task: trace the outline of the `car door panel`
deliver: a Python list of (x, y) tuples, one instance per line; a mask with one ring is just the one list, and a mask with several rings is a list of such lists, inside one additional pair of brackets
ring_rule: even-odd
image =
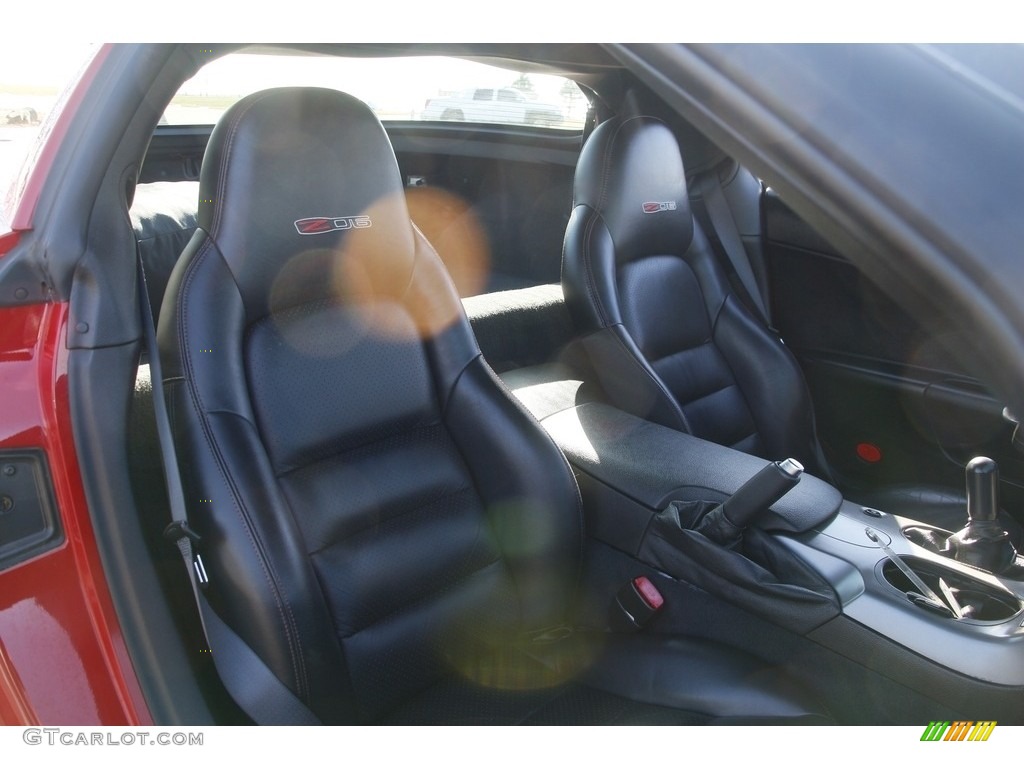
[(809, 226), (800, 220), (771, 189), (763, 197), (766, 249), (775, 324), (803, 366), (813, 396), (821, 441), (831, 463), (843, 477), (866, 486), (896, 482), (929, 482), (958, 487), (963, 483), (962, 466), (975, 455), (987, 455), (999, 461), (1007, 500), (1017, 497), (1024, 482), (1024, 463), (1011, 446), (1012, 425), (1002, 418), (1002, 404), (996, 401), (958, 357), (956, 350), (969, 342), (951, 317), (914, 317), (882, 289), (869, 280)]

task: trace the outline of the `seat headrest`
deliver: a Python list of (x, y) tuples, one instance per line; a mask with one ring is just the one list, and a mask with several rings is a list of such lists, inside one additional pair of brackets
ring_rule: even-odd
[(682, 255), (689, 246), (693, 236), (693, 220), (688, 198), (683, 163), (677, 140), (667, 125), (654, 117), (638, 116), (610, 119), (596, 128), (581, 152), (574, 183), (574, 206), (585, 205), (595, 210), (602, 218), (615, 244), (616, 259), (619, 263), (650, 255)]
[(368, 289), (376, 296), (399, 296), (408, 286), (415, 257), (414, 237), (397, 162), (389, 138), (368, 106), (345, 93), (319, 88), (278, 88), (251, 94), (231, 107), (213, 130), (204, 160), (200, 182), (199, 227), (209, 235), (238, 283), (249, 320), (302, 303)]

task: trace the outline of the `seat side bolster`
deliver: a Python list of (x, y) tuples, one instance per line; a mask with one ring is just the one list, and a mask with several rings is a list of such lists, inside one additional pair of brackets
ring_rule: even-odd
[(677, 401), (651, 366), (623, 326), (619, 324), (591, 334), (582, 339), (582, 345), (588, 355), (601, 387), (608, 396), (611, 402), (621, 409), (640, 417), (685, 432), (691, 432), (690, 426)]
[(463, 455), (476, 486), (486, 506), (490, 525), (517, 587), (523, 626), (537, 630), (567, 622), (566, 608), (572, 604), (579, 579), (582, 553), (583, 523), (580, 495), (567, 460), (536, 420), (514, 398), (481, 358), (477, 358), (463, 373), (454, 389), (444, 421)]
[(581, 335), (622, 322), (617, 298), (615, 248), (610, 234), (600, 214), (588, 206), (580, 205), (573, 210), (567, 227), (563, 250), (562, 282), (566, 303), (577, 330)]
[(338, 682), (347, 678), (340, 649), (302, 539), (263, 444), (252, 412), (243, 357), (244, 313), (241, 296), (215, 246), (209, 241), (190, 245), (172, 277), (174, 302), (165, 306), (161, 322), (160, 353), (167, 363), (165, 374), (168, 408), (174, 432), (190, 523), (203, 538), (197, 548), (210, 579), (209, 599), (224, 621), (240, 635), (286, 685), (328, 723), (350, 721)]
[(816, 443), (811, 399), (798, 362), (783, 342), (765, 329), (733, 295), (729, 295), (721, 307), (714, 328), (714, 341), (724, 356), (748, 405), (769, 458), (778, 459), (789, 457), (796, 458), (813, 474), (826, 478), (830, 476), (820, 465)]

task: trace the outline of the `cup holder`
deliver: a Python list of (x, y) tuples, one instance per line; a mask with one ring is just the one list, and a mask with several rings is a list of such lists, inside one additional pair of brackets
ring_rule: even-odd
[[(903, 560), (937, 595), (943, 595), (940, 577), (952, 593), (962, 609), (963, 619), (982, 622), (999, 622), (1007, 620), (1022, 610), (1022, 602), (1014, 594), (998, 586), (989, 584), (921, 558), (906, 555)], [(917, 593), (917, 589), (893, 562), (887, 560), (882, 567), (882, 575), (891, 586), (903, 593)]]

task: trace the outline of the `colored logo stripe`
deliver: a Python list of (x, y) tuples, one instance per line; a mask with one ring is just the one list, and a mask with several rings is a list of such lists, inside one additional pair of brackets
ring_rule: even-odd
[(975, 741), (987, 741), (992, 732), (997, 724), (996, 721), (982, 721), (977, 723), (968, 737), (968, 740)]
[(954, 721), (943, 739), (945, 741), (961, 741), (965, 739), (973, 723), (969, 721)]
[(920, 738), (921, 741), (987, 741), (997, 724), (997, 721), (953, 721), (931, 721)]
[(949, 721), (931, 721), (921, 737), (920, 741), (937, 741), (941, 740), (943, 735), (950, 725)]

